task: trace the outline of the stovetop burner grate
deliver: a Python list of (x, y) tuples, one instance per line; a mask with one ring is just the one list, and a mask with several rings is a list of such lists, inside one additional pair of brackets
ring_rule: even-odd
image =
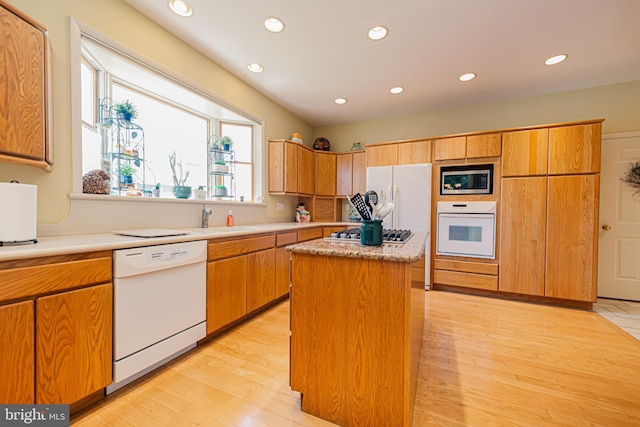
[[(383, 229), (383, 243), (392, 243), (399, 244), (406, 243), (412, 236), (412, 232), (409, 230), (405, 230)], [(358, 243), (360, 242), (360, 228), (346, 228), (348, 229), (333, 232), (330, 237), (324, 239), (328, 241), (342, 241)]]

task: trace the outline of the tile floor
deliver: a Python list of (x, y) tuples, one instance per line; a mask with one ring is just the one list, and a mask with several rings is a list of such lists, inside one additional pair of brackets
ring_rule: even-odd
[(640, 302), (629, 301), (601, 298), (598, 298), (596, 303), (593, 306), (593, 310), (611, 322), (636, 338), (640, 340)]

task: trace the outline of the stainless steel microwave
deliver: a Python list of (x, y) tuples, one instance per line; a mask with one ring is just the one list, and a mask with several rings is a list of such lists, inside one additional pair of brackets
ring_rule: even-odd
[(486, 165), (471, 165), (457, 166), (441, 167), (440, 172), (440, 195), (470, 194), (493, 194), (493, 164)]

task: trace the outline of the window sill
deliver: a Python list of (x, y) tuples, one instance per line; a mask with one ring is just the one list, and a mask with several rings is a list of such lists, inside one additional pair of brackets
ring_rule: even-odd
[(180, 199), (169, 197), (162, 197), (158, 198), (154, 197), (126, 196), (120, 196), (96, 194), (74, 193), (69, 193), (69, 199), (74, 200), (89, 200), (94, 201), (117, 202), (148, 203), (168, 203), (191, 204), (203, 205), (204, 204), (238, 205), (261, 206), (267, 206), (264, 202), (260, 203), (256, 202), (246, 201), (242, 202), (233, 200), (190, 199)]

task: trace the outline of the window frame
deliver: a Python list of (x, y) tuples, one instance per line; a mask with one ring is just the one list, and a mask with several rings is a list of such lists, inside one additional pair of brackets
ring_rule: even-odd
[[(211, 128), (220, 129), (220, 122), (245, 125), (252, 128), (252, 174), (251, 179), (252, 197), (244, 203), (264, 204), (265, 196), (265, 182), (262, 171), (266, 168), (264, 157), (264, 132), (265, 120), (241, 108), (222, 100), (207, 88), (186, 78), (181, 76), (143, 55), (78, 21), (70, 16), (70, 38), (71, 50), (70, 59), (71, 63), (72, 133), (72, 192), (82, 194), (82, 131), (81, 99), (82, 89), (80, 83), (81, 62), (85, 61), (82, 52), (82, 38), (86, 37), (93, 42), (106, 47), (122, 55), (128, 60), (148, 71), (168, 80), (194, 95), (199, 96), (232, 114), (241, 116), (247, 122), (240, 122), (212, 116)], [(134, 90), (140, 89), (130, 82), (117, 78), (118, 83)], [(96, 86), (100, 78), (110, 78), (114, 76), (94, 76)], [(144, 94), (158, 100), (157, 94), (150, 94), (143, 90)], [(88, 197), (94, 196), (112, 198), (117, 196), (82, 195)], [(217, 203), (215, 199), (206, 199), (205, 203)], [(98, 88), (95, 93), (99, 98), (102, 91)], [(165, 200), (176, 201), (169, 198), (153, 199), (159, 201)], [(202, 204), (203, 200), (191, 200)], [(88, 60), (88, 64), (94, 69), (93, 64)], [(224, 202), (238, 202), (237, 199)], [(186, 106), (185, 110), (194, 113)], [(97, 108), (94, 108), (94, 114), (97, 115)], [(180, 104), (177, 100), (173, 102)]]

